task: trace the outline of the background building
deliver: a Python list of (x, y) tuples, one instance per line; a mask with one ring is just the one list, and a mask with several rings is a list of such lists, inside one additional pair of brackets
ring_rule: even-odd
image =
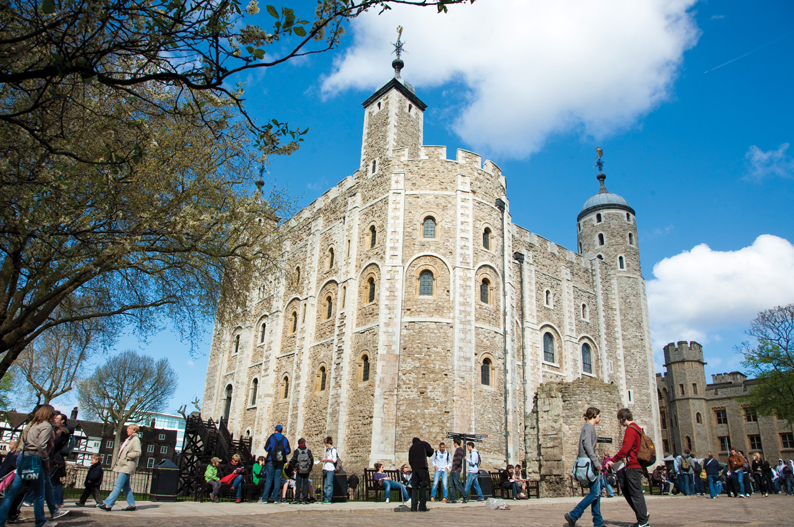
[(662, 445), (665, 455), (681, 453), (686, 447), (700, 457), (711, 451), (721, 461), (726, 462), (731, 447), (748, 454), (760, 451), (767, 460), (776, 462), (778, 458), (791, 459), (794, 455), (794, 429), (791, 424), (774, 416), (760, 416), (746, 403), (739, 399), (751, 392), (757, 381), (739, 372), (724, 373), (712, 375), (712, 383), (706, 384), (702, 346), (696, 342), (681, 341), (676, 344), (670, 343), (664, 349), (666, 374), (656, 374), (661, 421)]
[[(578, 251), (572, 251), (512, 223), (505, 177), (497, 165), (463, 149), (447, 160), (446, 147), (422, 145), (424, 104), (400, 74), (403, 63), (397, 59), (394, 77), (364, 102), (364, 125), (360, 168), (286, 223), (292, 237), (278, 266), (264, 267), (253, 290), (234, 292), (241, 302), (237, 311), (219, 314), (214, 331), (203, 401), (204, 417), (224, 418), (235, 435), (253, 437), (255, 455), (278, 422), (292, 441), (303, 435), (316, 448), (327, 434), (333, 436), (348, 469), (359, 469), (378, 461), (394, 466), (406, 461), (411, 439), (416, 436), (437, 444), (448, 431), (488, 434), (480, 449), (486, 467), (527, 459), (533, 472), (562, 481), (570, 473), (585, 407), (593, 404), (610, 416), (622, 405), (632, 408), (639, 423), (659, 442), (659, 423), (645, 285), (641, 272), (635, 212), (623, 198), (607, 191), (602, 173), (599, 192), (587, 201), (577, 217)], [(528, 206), (544, 196), (520, 196), (517, 206)], [(534, 404), (540, 387), (544, 387), (542, 405)], [(560, 421), (566, 411), (574, 421)], [(610, 434), (619, 442), (617, 425)]]

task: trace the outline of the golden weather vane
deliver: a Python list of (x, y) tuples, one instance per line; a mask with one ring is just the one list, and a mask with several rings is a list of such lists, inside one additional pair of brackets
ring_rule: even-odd
[(600, 172), (603, 172), (603, 167), (604, 163), (602, 159), (603, 154), (603, 150), (599, 147), (597, 147), (596, 150), (597, 151), (596, 164)]
[(403, 52), (408, 53), (403, 48), (404, 44), (405, 43), (401, 41), (401, 37), (403, 30), (402, 26), (397, 26), (398, 37), (397, 42), (392, 44), (395, 48), (393, 52), (397, 55), (397, 59), (400, 59)]

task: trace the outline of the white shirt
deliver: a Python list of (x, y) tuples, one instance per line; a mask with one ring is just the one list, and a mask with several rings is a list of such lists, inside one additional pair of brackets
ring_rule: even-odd
[(470, 473), (474, 473), (479, 472), (478, 464), (480, 460), (479, 452), (475, 449), (472, 449), (469, 453), (467, 457), (468, 471)]
[(434, 469), (439, 470), (445, 470), (451, 467), (451, 457), (449, 451), (446, 451), (442, 453), (440, 451), (436, 451), (433, 455), (432, 460)]
[(335, 471), (335, 464), (338, 459), (336, 450), (334, 447), (326, 448), (326, 452), (324, 458), (333, 460), (333, 462), (327, 462), (329, 461), (324, 462), (323, 467), (323, 471)]

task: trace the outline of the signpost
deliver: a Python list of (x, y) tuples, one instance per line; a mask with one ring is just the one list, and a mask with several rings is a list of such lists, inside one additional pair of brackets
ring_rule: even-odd
[(471, 434), (461, 433), (447, 432), (446, 437), (453, 440), (459, 440), (464, 450), (464, 461), (462, 465), (462, 474), (465, 482), (466, 478), (467, 464), (465, 461), (466, 453), (466, 442), (473, 442), (478, 443), (491, 436), (484, 434)]

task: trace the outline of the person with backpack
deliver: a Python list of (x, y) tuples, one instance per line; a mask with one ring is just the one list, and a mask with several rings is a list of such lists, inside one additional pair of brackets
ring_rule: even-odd
[(703, 479), (701, 475), (702, 471), (702, 460), (697, 459), (694, 454), (695, 453), (690, 453), (690, 465), (692, 469), (693, 479), (693, 493), (704, 497), (705, 492), (703, 483), (704, 477)]
[(266, 477), (263, 493), (261, 497), (261, 503), (280, 503), (280, 480), (284, 465), (291, 451), (289, 443), (286, 437), (282, 434), (283, 428), (281, 424), (275, 425), (275, 432), (271, 434), (265, 444), (265, 450), (267, 454), (267, 460), (265, 464), (264, 470)]
[(439, 480), (441, 478), (443, 491), (443, 503), (447, 503), (448, 493), (448, 478), (451, 465), (451, 457), (449, 451), (446, 452), (445, 445), (442, 441), (439, 445), (439, 450), (435, 451), (432, 457), (432, 462), (434, 470), (434, 477), (431, 492), (431, 502), (435, 502), (435, 497)]
[(694, 493), (694, 474), (691, 465), (689, 449), (685, 448), (682, 455), (677, 456), (675, 460), (675, 467), (677, 474), (677, 484), (682, 494), (687, 496)]
[(621, 408), (616, 415), (621, 426), (625, 427), (622, 447), (609, 463), (610, 467), (618, 460), (625, 459), (625, 467), (617, 469), (625, 471), (621, 484), (621, 490), (626, 500), (634, 512), (637, 520), (635, 527), (649, 527), (649, 518), (643, 492), (642, 480), (644, 469), (639, 460), (642, 443), (645, 442), (645, 451), (649, 448), (647, 437), (639, 426), (632, 421), (633, 417), (632, 412), (627, 408)]
[(470, 441), (466, 443), (468, 454), (466, 458), (467, 470), (467, 475), (463, 497), (463, 503), (468, 503), (470, 492), (473, 485), (478, 497), (476, 501), (484, 501), (484, 497), (481, 490), (478, 479), (479, 472), (480, 470), (481, 458), (478, 451), (474, 447), (474, 443)]
[[(598, 435), (595, 426), (601, 422), (600, 409), (590, 406), (583, 415), (585, 422), (580, 433), (578, 444), (578, 458), (576, 464), (578, 469), (581, 460), (583, 465), (589, 485), (589, 493), (578, 503), (574, 509), (563, 515), (569, 527), (575, 527), (576, 523), (582, 516), (589, 506), (590, 507), (594, 525), (600, 527), (605, 524), (600, 512), (601, 480), (600, 473), (601, 469), (596, 448)], [(590, 467), (585, 466), (589, 462)], [(583, 482), (577, 477), (577, 481)]]
[(306, 441), (303, 437), (298, 440), (298, 447), (293, 454), (290, 464), (295, 474), (295, 486), (293, 500), (292, 504), (308, 504), (308, 495), (310, 484), (309, 477), (313, 467), (314, 461), (313, 454), (306, 446)]
[(720, 480), (721, 467), (719, 462), (714, 458), (712, 453), (710, 450), (703, 462), (703, 469), (706, 473), (708, 486), (711, 499), (714, 499), (720, 495), (722, 491), (722, 486)]
[(323, 463), (323, 491), (324, 495), (323, 504), (329, 504), (332, 502), (333, 492), (333, 479), (336, 471), (336, 467), (338, 459), (338, 455), (337, 451), (333, 446), (333, 440), (331, 436), (327, 436), (324, 441), (325, 446), (326, 448), (324, 457), (319, 460)]

